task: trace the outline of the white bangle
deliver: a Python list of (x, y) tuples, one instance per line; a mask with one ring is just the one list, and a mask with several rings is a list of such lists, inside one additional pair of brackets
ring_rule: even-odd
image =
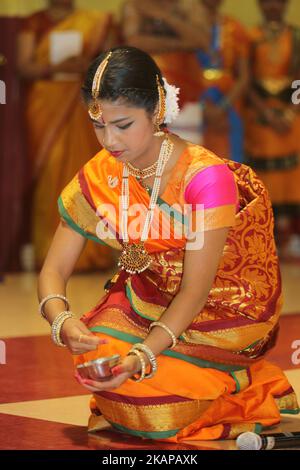
[(146, 367), (146, 363), (144, 358), (142, 354), (139, 350), (135, 349), (133, 351), (133, 349), (129, 351), (128, 356), (131, 355), (136, 355), (140, 361), (141, 365), (141, 368), (140, 377), (135, 379), (134, 374), (130, 379), (137, 383), (142, 381), (145, 377)]
[(62, 347), (66, 347), (66, 345), (62, 342), (60, 334), (61, 330), (62, 327), (65, 321), (70, 318), (75, 318), (75, 315), (70, 311), (63, 311), (56, 317), (52, 324), (51, 330), (51, 334), (53, 342), (58, 346)]
[(145, 375), (145, 379), (149, 379), (153, 377), (157, 371), (157, 362), (156, 357), (152, 351), (146, 344), (142, 343), (135, 343), (130, 351), (131, 352), (140, 351), (146, 354), (151, 366), (151, 372)]
[(173, 349), (176, 345), (177, 343), (177, 339), (175, 335), (170, 329), (168, 326), (163, 323), (159, 321), (154, 321), (156, 322), (152, 322), (149, 327), (149, 333), (153, 327), (156, 326), (163, 328), (170, 336), (172, 339), (172, 344), (169, 349)]
[(42, 299), (42, 300), (39, 305), (39, 312), (43, 318), (47, 321), (46, 315), (43, 309), (44, 307), (44, 306), (48, 300), (55, 299), (57, 298), (63, 300), (65, 303), (66, 308), (69, 309), (70, 307), (69, 301), (68, 300), (64, 295), (60, 294), (49, 294), (49, 295)]

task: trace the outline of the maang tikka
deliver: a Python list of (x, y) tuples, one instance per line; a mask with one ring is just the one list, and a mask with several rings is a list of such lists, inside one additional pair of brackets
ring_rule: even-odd
[(161, 131), (160, 127), (164, 122), (166, 111), (166, 98), (163, 86), (161, 85), (158, 74), (157, 76), (156, 74), (156, 80), (158, 92), (159, 99), (158, 102), (158, 112), (156, 118), (155, 127), (156, 129), (154, 135), (155, 136), (159, 137), (164, 135), (165, 133)]
[(111, 58), (113, 52), (109, 52), (108, 54), (98, 67), (93, 80), (92, 91), (92, 95), (93, 99), (89, 106), (89, 111), (88, 111), (90, 116), (93, 120), (97, 120), (101, 118), (102, 116), (102, 110), (100, 104), (98, 100), (99, 97), (101, 80), (110, 58)]

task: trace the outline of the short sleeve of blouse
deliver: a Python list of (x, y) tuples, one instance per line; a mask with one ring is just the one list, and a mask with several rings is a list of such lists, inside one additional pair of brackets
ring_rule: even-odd
[(80, 171), (67, 185), (63, 190), (58, 199), (58, 209), (61, 219), (72, 229), (84, 237), (102, 244), (103, 243), (97, 236), (97, 226), (99, 219), (91, 206), (83, 194), (80, 183)]
[(239, 209), (238, 200), (238, 191), (233, 172), (228, 167), (226, 164), (219, 164), (210, 166), (196, 173), (188, 183), (184, 191), (185, 202), (191, 207), (192, 213), (196, 213), (201, 210), (203, 214), (203, 231), (212, 230), (235, 225), (235, 216)]

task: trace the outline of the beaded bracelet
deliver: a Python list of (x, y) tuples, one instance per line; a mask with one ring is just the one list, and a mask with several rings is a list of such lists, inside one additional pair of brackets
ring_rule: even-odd
[(62, 341), (60, 335), (61, 329), (65, 321), (70, 318), (75, 318), (75, 315), (70, 311), (63, 311), (56, 317), (52, 324), (51, 330), (51, 334), (53, 342), (58, 346), (62, 347), (66, 347), (66, 346)]
[(42, 299), (42, 300), (39, 305), (39, 312), (46, 321), (47, 321), (46, 315), (43, 309), (47, 301), (53, 299), (57, 298), (63, 300), (65, 303), (66, 308), (69, 309), (70, 307), (69, 301), (68, 300), (64, 295), (60, 294), (49, 294), (49, 295)]
[(155, 321), (157, 322), (152, 322), (149, 327), (149, 333), (153, 327), (156, 326), (163, 328), (170, 336), (172, 339), (172, 346), (170, 346), (170, 349), (172, 349), (176, 346), (177, 342), (177, 339), (175, 335), (170, 329), (168, 326), (163, 323), (159, 321)]
[(136, 355), (139, 359), (141, 364), (141, 368), (140, 377), (135, 379), (134, 374), (130, 379), (137, 383), (142, 381), (145, 377), (146, 368), (146, 364), (145, 360), (142, 355), (142, 354), (139, 350), (135, 349), (134, 351), (133, 349), (129, 351), (128, 356), (131, 355)]
[(145, 353), (149, 361), (151, 366), (151, 370), (149, 374), (145, 374), (145, 379), (149, 379), (153, 377), (157, 371), (157, 362), (156, 357), (150, 348), (146, 345), (142, 343), (135, 343), (130, 351), (137, 351), (135, 350), (141, 351)]

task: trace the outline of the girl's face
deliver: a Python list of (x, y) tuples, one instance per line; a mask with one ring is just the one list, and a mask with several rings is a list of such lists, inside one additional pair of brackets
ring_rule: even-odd
[(263, 15), (266, 20), (269, 21), (274, 21), (279, 22), (283, 20), (288, 4), (288, 0), (259, 0), (259, 4)]
[(114, 102), (101, 100), (102, 117), (97, 121), (92, 120), (98, 141), (107, 150), (120, 162), (130, 162), (132, 163), (140, 161), (153, 149), (153, 142), (158, 139), (153, 136), (155, 116), (151, 118), (145, 109), (135, 107), (122, 103), (121, 99)]

